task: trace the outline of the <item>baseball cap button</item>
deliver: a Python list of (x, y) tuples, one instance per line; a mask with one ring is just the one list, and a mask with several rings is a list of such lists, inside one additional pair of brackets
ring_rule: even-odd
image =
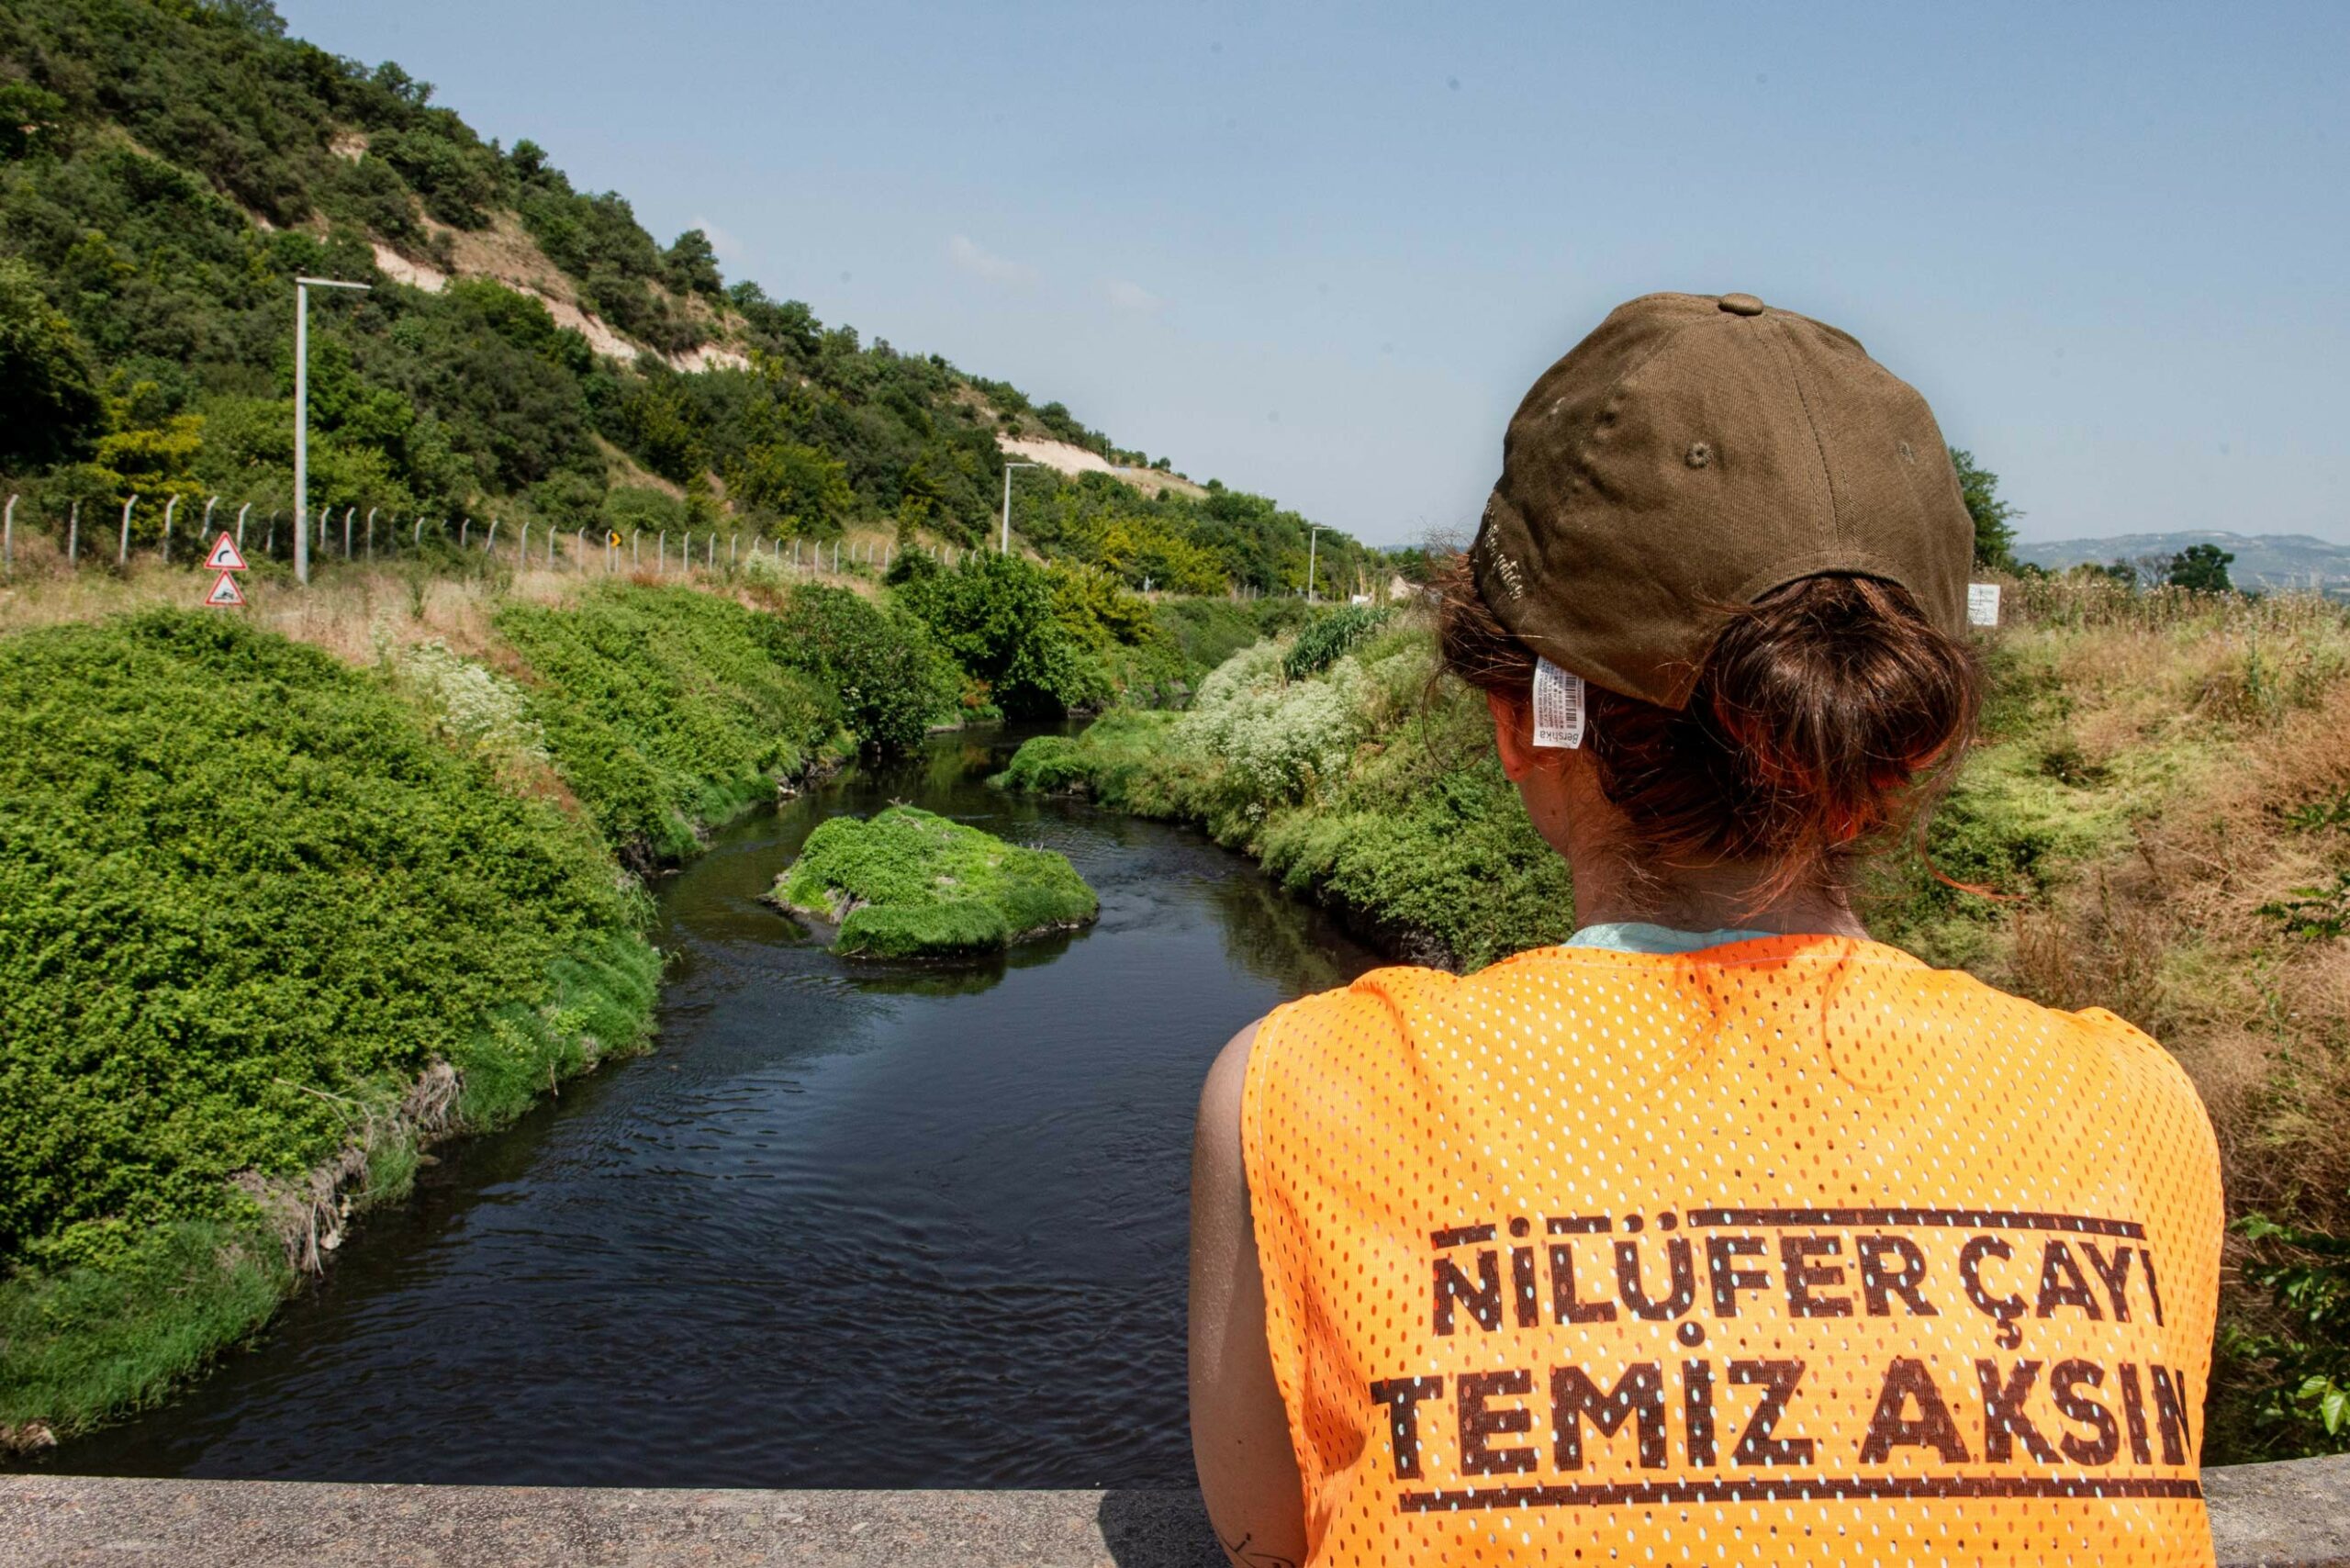
[(1743, 293), (1730, 293), (1718, 297), (1718, 306), (1721, 311), (1734, 315), (1751, 317), (1762, 314), (1766, 307), (1758, 297)]

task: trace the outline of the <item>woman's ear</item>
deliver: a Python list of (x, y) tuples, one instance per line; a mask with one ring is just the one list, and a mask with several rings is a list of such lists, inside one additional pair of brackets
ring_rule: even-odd
[(1496, 747), (1506, 777), (1513, 782), (1522, 782), (1534, 767), (1535, 756), (1530, 730), (1530, 701), (1488, 689), (1485, 694), (1494, 725)]

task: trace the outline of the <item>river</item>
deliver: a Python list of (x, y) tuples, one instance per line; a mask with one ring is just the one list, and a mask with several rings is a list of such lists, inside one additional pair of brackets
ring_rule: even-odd
[[(1316, 912), (1280, 894), (1250, 864), (1185, 832), (1063, 801), (1009, 797), (983, 787), (1019, 736), (995, 732), (942, 738), (896, 770), (859, 771), (719, 834), (709, 853), (660, 885), (659, 946), (675, 955), (659, 1008), (657, 1049), (574, 1082), (509, 1131), (443, 1146), (411, 1201), (367, 1217), (323, 1281), (286, 1305), (262, 1338), (165, 1406), (55, 1453), (55, 1469), (99, 1473), (390, 1482), (684, 1486), (1058, 1487), (1188, 1484), (1183, 1336), (1189, 1144), (1198, 1085), (1217, 1047), (1239, 1026), (1285, 998), (1343, 982), (1375, 961)], [(817, 822), (903, 800), (1069, 857), (1102, 899), (1099, 924), (979, 969), (887, 968), (839, 960), (757, 900)]]

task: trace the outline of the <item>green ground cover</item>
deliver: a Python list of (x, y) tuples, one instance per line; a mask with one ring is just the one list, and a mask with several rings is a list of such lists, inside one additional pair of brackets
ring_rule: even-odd
[[(1266, 641), (1239, 651), (1201, 682), (1193, 707), (1181, 714), (1113, 710), (1076, 737), (1045, 736), (1026, 742), (996, 782), (1007, 788), (1055, 792), (1081, 789), (1105, 806), (1143, 815), (1195, 822), (1222, 842), (1257, 855), (1286, 889), (1331, 903), (1388, 948), (1421, 961), (1473, 966), (1566, 935), (1572, 905), (1563, 864), (1535, 834), (1484, 740), (1483, 702), (1430, 680), (1434, 649), (1426, 630), (1343, 610), (1317, 621), (1298, 637)], [(1295, 679), (1287, 671), (1302, 644), (1319, 669)]]
[(646, 1028), (658, 960), (640, 936), (646, 907), (619, 886), (597, 834), (554, 805), (501, 788), (493, 763), (444, 745), (391, 683), (304, 646), (201, 612), (155, 613), (0, 640), (0, 1428), (38, 1419), (67, 1430), (145, 1395), (264, 1316), (291, 1278), (271, 1215), (312, 1170), (356, 1145), (366, 1154), (354, 1191), (379, 1196), (413, 1166), (414, 1126), (402, 1099), (432, 1061), (453, 1065), (464, 1091), (433, 1119), (483, 1126), (510, 1116), (555, 1076), (638, 1042)]
[(623, 857), (640, 867), (698, 853), (700, 833), (773, 796), (777, 782), (842, 756), (853, 746), (836, 693), (800, 667), (803, 658), (775, 617), (694, 588), (622, 583), (597, 588), (567, 606), (510, 601), (497, 613), (496, 628), (529, 668), (532, 714), (543, 728), (555, 767)]
[(910, 806), (895, 806), (865, 820), (836, 816), (820, 825), (775, 887), (778, 903), (837, 924), (836, 951), (873, 958), (949, 958), (999, 952), (1014, 943), (1086, 924), (1098, 914), (1098, 900), (1062, 854), (1008, 844), (987, 833)]

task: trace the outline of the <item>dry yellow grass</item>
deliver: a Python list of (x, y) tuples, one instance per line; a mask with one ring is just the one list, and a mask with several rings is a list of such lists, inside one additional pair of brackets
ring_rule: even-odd
[[(2272, 908), (2350, 869), (2350, 609), (2304, 597), (2216, 601), (2172, 593), (2131, 596), (2101, 584), (2019, 584), (2014, 622), (1998, 635), (2003, 721), (1972, 767), (1995, 780), (2000, 810), (2059, 801), (2083, 830), (2073, 853), (2044, 868), (2031, 898), (2009, 907), (1969, 965), (2001, 985), (2057, 1006), (2106, 1005), (2148, 1030), (2179, 1058), (2204, 1100), (2219, 1138), (2231, 1217), (2258, 1213), (2336, 1237), (2350, 1232), (2350, 939), (2293, 934)], [(2275, 1436), (2251, 1420), (2249, 1403), (2274, 1374), (2243, 1365), (2226, 1371), (2208, 1419), (2214, 1452), (2250, 1458)], [(2285, 1323), (2242, 1273), (2255, 1249), (2232, 1233), (2226, 1247), (2225, 1320), (2255, 1330)]]
[[(582, 573), (566, 555), (551, 567), (539, 557), (518, 568), (501, 546), (501, 559), (457, 574), (401, 561), (367, 565), (321, 561), (308, 588), (298, 588), (282, 564), (265, 565), (241, 578), (249, 604), (218, 613), (241, 614), (289, 638), (318, 646), (355, 666), (372, 665), (407, 646), (433, 640), (501, 669), (510, 659), (492, 626), (498, 606), (512, 599), (560, 603), (610, 575), (639, 582), (687, 586), (750, 600), (769, 590), (721, 547), (717, 566), (681, 569), (673, 551), (665, 572), (645, 562), (608, 575), (599, 551)], [(151, 555), (135, 555), (127, 571), (95, 563), (86, 552), (78, 569), (68, 571), (62, 554), (45, 539), (18, 539), (16, 573), (0, 583), (0, 635), (154, 608), (197, 608), (215, 576), (186, 562), (165, 567)], [(837, 575), (831, 568), (831, 545), (824, 546), (821, 570), (813, 545), (803, 548), (804, 571), (788, 573), (776, 581), (812, 581), (867, 593), (877, 591), (876, 568), (852, 560), (852, 553), (875, 556), (891, 536), (880, 530), (858, 530), (843, 538)]]
[[(1913, 879), (1871, 888), (1873, 924), (1937, 962), (1961, 964), (2002, 987), (2059, 1007), (2108, 1006), (2149, 1032), (2178, 1058), (2206, 1103), (2218, 1137), (2231, 1217), (2257, 1214), (2326, 1234), (2350, 1237), (2350, 939), (2293, 933), (2274, 906), (2350, 873), (2350, 607), (2301, 596), (2213, 599), (2166, 590), (2133, 595), (2111, 584), (2039, 580), (2009, 585), (2009, 619), (1987, 647), (1993, 679), (1985, 733), (1936, 828), (1937, 856), (1984, 868), (2020, 895), (1997, 906), (1953, 898)], [(2284, 1437), (2253, 1409), (2279, 1374), (2264, 1365), (2232, 1361), (2221, 1369), (2208, 1417), (2209, 1454), (2257, 1458)], [(2247, 1264), (2281, 1255), (2231, 1234), (2225, 1256), (2223, 1322), (2254, 1332), (2291, 1326), (2244, 1276)], [(2245, 1340), (2223, 1333), (2223, 1361)]]
[(2147, 1027), (2179, 1057), (2203, 1094), (2221, 1139), (2232, 1209), (2295, 1214), (2323, 1229), (2350, 1229), (2350, 942), (2291, 935), (2262, 908), (2350, 867), (2350, 615), (2340, 606), (2298, 597), (2215, 602), (2174, 595), (2125, 595), (2101, 585), (2028, 585), (2020, 624), (2001, 634), (2052, 666), (2056, 711), (2048, 726), (2078, 749), (2074, 766), (2094, 777), (2129, 774), (2158, 780), (2113, 844), (2069, 869), (2058, 887), (2011, 914), (2010, 982), (2060, 1006), (2107, 1005)]

